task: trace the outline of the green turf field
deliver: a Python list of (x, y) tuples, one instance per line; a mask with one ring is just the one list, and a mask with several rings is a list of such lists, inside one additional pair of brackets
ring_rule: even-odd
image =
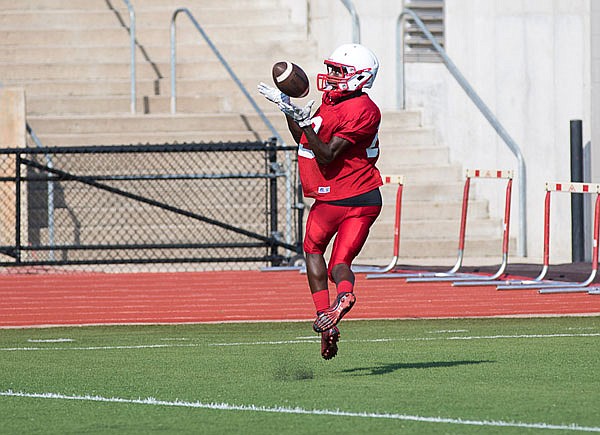
[(162, 326), (127, 326), (0, 330), (0, 433), (58, 433), (62, 434), (101, 433), (330, 434), (446, 434), (512, 434), (600, 432), (600, 317), (572, 318), (387, 321), (344, 321), (340, 326), (342, 337), (338, 356), (329, 362), (320, 359), (320, 344), (309, 323), (262, 323)]

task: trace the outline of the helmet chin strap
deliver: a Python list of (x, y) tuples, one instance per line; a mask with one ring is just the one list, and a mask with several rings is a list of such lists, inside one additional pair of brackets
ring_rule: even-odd
[(324, 91), (323, 100), (322, 98), (323, 103), (329, 105), (333, 105), (362, 94), (362, 90), (360, 89), (353, 91), (345, 91), (337, 89), (332, 90), (328, 90)]

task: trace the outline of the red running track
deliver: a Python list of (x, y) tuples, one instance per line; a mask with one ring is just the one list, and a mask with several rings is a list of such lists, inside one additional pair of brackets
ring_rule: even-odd
[[(296, 271), (267, 272), (253, 271), (228, 271), (223, 272), (173, 273), (138, 273), (116, 274), (92, 273), (64, 274), (21, 274), (0, 276), (0, 327), (36, 327), (54, 325), (189, 323), (251, 321), (313, 321), (314, 309), (306, 281), (306, 276)], [(364, 275), (357, 275), (356, 289), (357, 303), (346, 319), (456, 318), (467, 317), (574, 315), (600, 315), (600, 296), (583, 293), (559, 294), (540, 294), (535, 290), (498, 291), (492, 286), (468, 287), (454, 287), (449, 283), (407, 283), (402, 279), (367, 280)]]

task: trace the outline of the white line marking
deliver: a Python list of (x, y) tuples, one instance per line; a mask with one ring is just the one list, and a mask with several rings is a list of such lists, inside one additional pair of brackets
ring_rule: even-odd
[(59, 338), (55, 339), (28, 339), (27, 342), (36, 343), (56, 343), (69, 342), (73, 342), (74, 340), (73, 339), (63, 338)]
[[(159, 344), (137, 345), (100, 346), (80, 347), (24, 347), (0, 348), (0, 351), (39, 351), (62, 350), (103, 350), (136, 349), (167, 348), (180, 347), (219, 346), (249, 346), (299, 344), (310, 343), (320, 343), (320, 338), (310, 340), (303, 338), (299, 340), (264, 341), (248, 342), (203, 343), (175, 344)], [(345, 340), (346, 343), (368, 343), (391, 342), (430, 341), (457, 340), (482, 340), (505, 339), (534, 339), (576, 337), (599, 337), (600, 333), (565, 333), (561, 334), (532, 334), (510, 335), (476, 336), (429, 337), (403, 338), (387, 338), (356, 340)]]
[(461, 329), (458, 329), (454, 330), (443, 330), (429, 331), (426, 333), (430, 334), (449, 333), (453, 333), (468, 332), (468, 330)]
[(35, 398), (116, 403), (194, 408), (229, 411), (242, 411), (310, 415), (320, 415), (365, 418), (375, 418), (421, 422), (477, 426), (505, 427), (529, 428), (555, 430), (564, 430), (588, 432), (600, 432), (600, 427), (591, 427), (581, 426), (574, 423), (560, 425), (544, 423), (530, 423), (495, 420), (467, 420), (458, 418), (436, 417), (430, 417), (402, 414), (353, 412), (339, 410), (315, 409), (311, 410), (298, 407), (293, 408), (280, 406), (270, 407), (251, 405), (235, 405), (224, 403), (215, 403), (189, 402), (177, 400), (173, 401), (165, 401), (150, 397), (145, 399), (133, 399), (84, 395), (67, 395), (52, 393), (37, 393), (15, 392), (11, 390), (0, 391), (0, 396), (10, 397)]
[(0, 348), (0, 351), (33, 351), (56, 350), (107, 350), (130, 349), (142, 349), (161, 348), (184, 347), (197, 347), (203, 345), (201, 344), (151, 344), (149, 345), (139, 345), (105, 346), (76, 347), (28, 347)]
[[(476, 336), (462, 336), (440, 337), (427, 337), (405, 338), (386, 338), (359, 340), (343, 340), (348, 343), (375, 343), (379, 342), (410, 341), (432, 341), (455, 340), (481, 340), (504, 339), (530, 339), (549, 338), (572, 337), (595, 337), (600, 336), (600, 333), (578, 334), (572, 333), (568, 334), (533, 334), (511, 335)], [(210, 346), (231, 346), (254, 345), (292, 344), (306, 342), (303, 340), (299, 341), (245, 342), (215, 343), (208, 344)]]

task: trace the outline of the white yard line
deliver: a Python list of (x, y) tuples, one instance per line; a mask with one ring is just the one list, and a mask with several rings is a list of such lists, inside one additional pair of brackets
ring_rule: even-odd
[(293, 408), (280, 406), (271, 407), (252, 405), (236, 405), (225, 403), (213, 403), (191, 402), (177, 400), (173, 401), (159, 400), (155, 398), (135, 399), (86, 395), (68, 395), (53, 393), (30, 393), (8, 390), (0, 392), (0, 396), (7, 397), (32, 398), (60, 400), (65, 400), (127, 404), (133, 404), (172, 407), (194, 408), (227, 411), (241, 411), (306, 415), (321, 415), (338, 417), (371, 418), (410, 421), (426, 423), (436, 423), (488, 427), (508, 427), (587, 432), (600, 432), (600, 427), (589, 427), (576, 424), (567, 424), (531, 423), (496, 420), (473, 420), (457, 418), (439, 417), (432, 417), (392, 413), (378, 413), (354, 412), (338, 410)]
[(71, 342), (75, 341), (73, 339), (65, 338), (57, 338), (55, 339), (28, 339), (27, 341), (31, 343), (56, 343)]
[[(22, 347), (0, 348), (0, 352), (19, 351), (29, 351), (98, 350), (138, 349), (167, 348), (211, 346), (266, 346), (296, 344), (316, 343), (320, 343), (320, 339), (316, 334), (313, 340), (309, 340), (304, 337), (294, 340), (239, 342), (207, 343), (165, 344), (129, 345), (103, 346), (75, 347)], [(558, 338), (581, 337), (600, 337), (600, 333), (558, 333), (554, 334), (529, 334), (507, 335), (473, 336), (427, 337), (403, 338), (385, 338), (353, 340), (343, 340), (347, 343), (367, 343), (390, 342), (431, 341), (474, 340), (520, 339), (537, 339)]]

